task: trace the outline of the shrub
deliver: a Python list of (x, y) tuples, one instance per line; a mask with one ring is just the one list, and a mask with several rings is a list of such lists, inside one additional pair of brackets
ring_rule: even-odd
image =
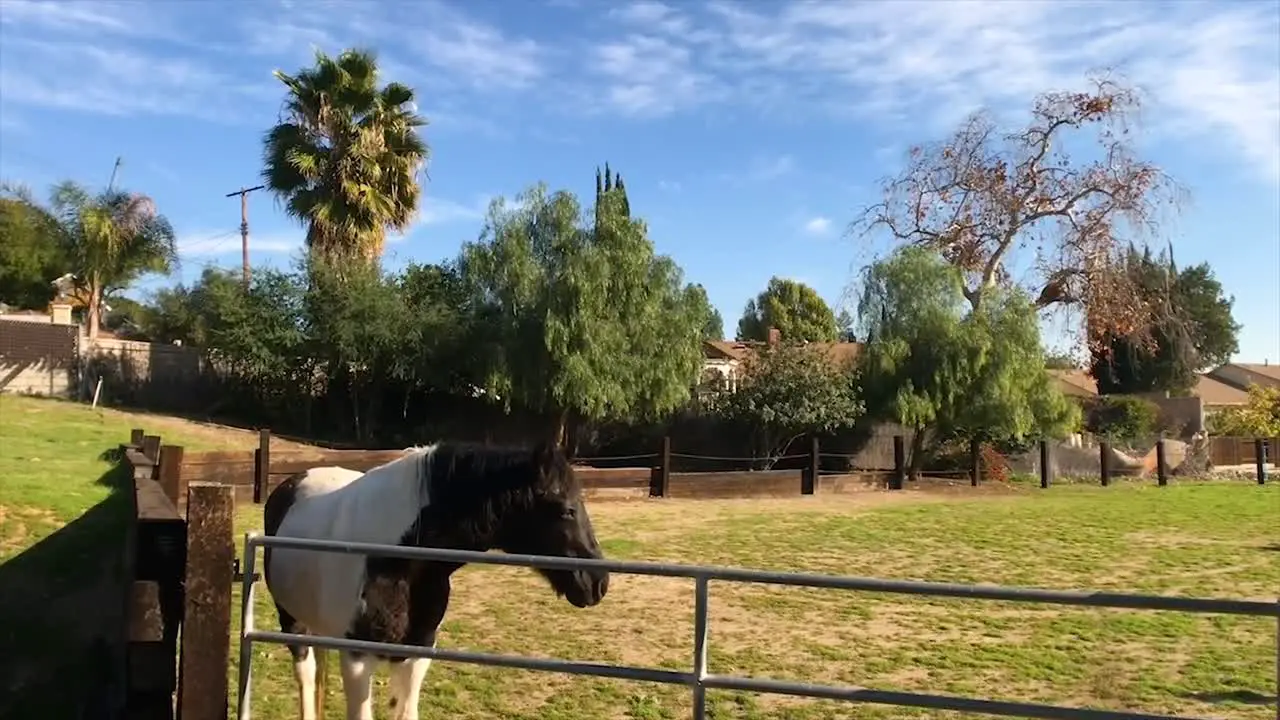
[(1111, 439), (1122, 440), (1133, 440), (1150, 436), (1156, 431), (1160, 411), (1156, 404), (1142, 398), (1130, 396), (1102, 396), (1092, 403), (1087, 414), (1086, 429), (1097, 435)]

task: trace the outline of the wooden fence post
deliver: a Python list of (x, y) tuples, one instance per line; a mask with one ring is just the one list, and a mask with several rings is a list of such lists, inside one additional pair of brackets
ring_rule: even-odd
[(894, 435), (893, 440), (894, 462), (894, 472), (890, 482), (890, 490), (901, 490), (905, 487), (906, 473), (905, 444), (905, 438), (901, 435)]
[(1260, 438), (1255, 438), (1255, 465), (1257, 484), (1261, 485), (1265, 485), (1267, 478), (1267, 440)]
[(270, 456), (270, 442), (271, 434), (269, 429), (259, 429), (259, 446), (255, 452), (255, 469), (253, 491), (253, 503), (258, 504), (262, 503), (266, 495), (270, 493), (269, 482)]
[(671, 458), (670, 437), (665, 434), (662, 438), (657, 466), (651, 470), (650, 491), (650, 497), (667, 497), (669, 493)]
[(1040, 460), (1039, 464), (1040, 476), (1040, 485), (1041, 489), (1049, 489), (1053, 475), (1052, 470), (1052, 459), (1050, 446), (1048, 440), (1043, 439), (1039, 441), (1039, 452)]
[(814, 434), (811, 438), (808, 465), (802, 476), (802, 482), (801, 493), (805, 495), (815, 495), (818, 488), (820, 459), (820, 451), (819, 438)]
[(161, 445), (161, 437), (154, 435), (144, 435), (141, 447), (142, 453), (154, 463), (158, 463), (159, 452)]
[(159, 583), (152, 581), (134, 581), (130, 588), (127, 615), (128, 630), (126, 652), (125, 717), (129, 720), (169, 720), (173, 718), (173, 691), (174, 655), (164, 640), (164, 620), (161, 608)]
[(1109, 486), (1111, 475), (1111, 451), (1110, 443), (1106, 441), (1099, 442), (1100, 462), (1100, 481), (1102, 486)]
[(231, 486), (211, 483), (197, 483), (191, 486), (188, 504), (186, 582), (179, 683), (179, 715), (182, 720), (226, 720), (228, 709), (228, 667), (230, 648), (231, 616), (231, 594), (235, 551), (233, 539), (234, 491)]
[(131, 431), (129, 445), (140, 450), (145, 436), (145, 431), (141, 428), (133, 428)]
[(1164, 438), (1159, 438), (1156, 444), (1156, 465), (1158, 486), (1165, 487), (1168, 483), (1168, 472), (1166, 452), (1166, 443)]
[(977, 438), (970, 439), (970, 462), (971, 486), (976, 487), (980, 484), (982, 473), (981, 441)]
[(166, 497), (173, 503), (174, 507), (180, 509), (186, 501), (186, 489), (183, 482), (181, 469), (183, 461), (184, 450), (182, 446), (166, 445), (161, 447), (160, 451), (158, 479)]

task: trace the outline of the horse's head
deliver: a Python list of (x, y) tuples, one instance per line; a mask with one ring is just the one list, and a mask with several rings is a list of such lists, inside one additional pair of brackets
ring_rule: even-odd
[[(518, 512), (509, 513), (497, 538), (500, 549), (510, 553), (597, 559), (603, 559), (603, 553), (595, 535), (583, 496), (582, 488), (565, 454), (556, 445), (544, 444), (533, 451), (532, 468), (536, 473), (528, 500)], [(604, 597), (608, 589), (609, 573), (598, 570), (562, 570), (538, 569), (549, 581), (556, 593), (563, 596), (576, 607), (583, 608), (597, 605)]]

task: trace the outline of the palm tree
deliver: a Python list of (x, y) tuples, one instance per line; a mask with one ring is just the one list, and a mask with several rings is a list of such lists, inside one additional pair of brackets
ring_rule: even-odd
[(283, 200), (288, 213), (307, 225), (307, 245), (314, 257), (342, 260), (360, 256), (373, 261), (380, 257), (388, 228), (403, 233), (415, 219), (420, 193), (417, 174), (425, 165), (430, 150), (415, 129), (426, 124), (413, 103), (414, 90), (394, 81), (379, 89), (376, 59), (371, 51), (346, 50), (334, 59), (317, 50), (315, 65), (292, 76), (276, 70), (275, 75), (287, 88), (282, 121), (265, 134), (263, 177), (266, 185)]
[(59, 237), (75, 280), (75, 293), (85, 308), (88, 322), (88, 336), (92, 340), (98, 337), (103, 300), (149, 272), (167, 273), (177, 262), (176, 235), (168, 220), (157, 211), (154, 201), (146, 195), (111, 189), (95, 195), (73, 181), (65, 181), (53, 187), (48, 215), (57, 223)]

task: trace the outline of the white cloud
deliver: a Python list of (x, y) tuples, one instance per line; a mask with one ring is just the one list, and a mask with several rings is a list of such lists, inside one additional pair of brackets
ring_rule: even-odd
[(1156, 129), (1210, 138), (1231, 146), (1269, 178), (1280, 179), (1280, 4), (1263, 2), (1234, 4), (1214, 3), (979, 1), (902, 0), (891, 3), (839, 3), (799, 0), (778, 4), (713, 2), (704, 14), (645, 0), (609, 12), (628, 34), (641, 30), (651, 47), (665, 39), (664, 57), (679, 60), (678, 71), (718, 90), (712, 97), (670, 95), (654, 112), (672, 112), (689, 105), (721, 100), (754, 106), (757, 111), (795, 116), (798, 112), (854, 115), (920, 132), (940, 133), (977, 107), (1024, 113), (1033, 95), (1044, 90), (1079, 88), (1087, 71), (1114, 65), (1150, 93)]
[[(229, 231), (192, 232), (180, 234), (177, 241), (179, 256), (184, 258), (197, 257), (212, 257), (231, 254), (240, 255), (242, 246), (238, 229)], [(249, 238), (249, 248), (251, 253), (287, 253), (303, 246), (305, 234), (302, 230), (274, 233), (254, 234), (251, 226)]]
[(673, 193), (681, 191), (683, 185), (678, 181), (659, 180), (657, 185), (660, 190)]
[(823, 216), (817, 216), (808, 220), (804, 225), (804, 231), (812, 235), (824, 235), (828, 233), (832, 227), (832, 223), (831, 219)]
[(469, 205), (446, 199), (427, 195), (423, 199), (419, 209), (418, 225), (444, 225), (453, 223), (478, 220), (484, 215), (488, 202), (488, 198), (481, 198), (475, 203)]

